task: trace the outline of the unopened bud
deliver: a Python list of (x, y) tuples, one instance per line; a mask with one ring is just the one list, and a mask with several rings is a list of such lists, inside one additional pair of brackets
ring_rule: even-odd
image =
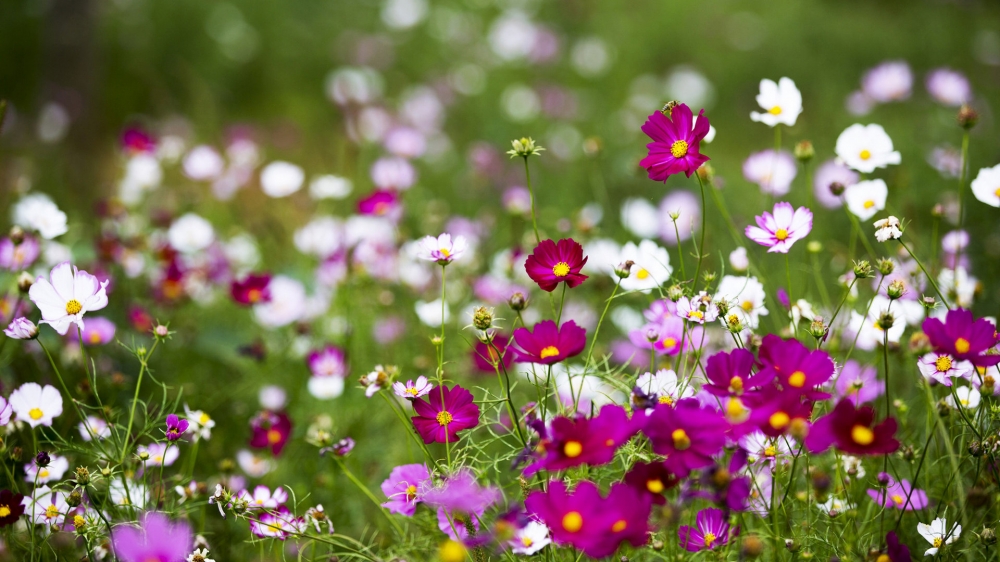
[(791, 420), (789, 427), (789, 432), (794, 438), (800, 442), (804, 441), (809, 432), (809, 425), (807, 421), (802, 418), (796, 417)]
[(823, 248), (823, 244), (818, 241), (814, 240), (807, 243), (807, 251), (811, 253), (817, 253), (821, 252)]
[(160, 338), (165, 338), (169, 335), (169, 331), (166, 325), (156, 325), (153, 330), (154, 335)]
[(886, 332), (894, 326), (896, 321), (894, 314), (888, 311), (880, 313), (875, 323), (876, 326)]
[(742, 332), (744, 326), (740, 317), (736, 314), (732, 314), (725, 318), (727, 327), (730, 332), (735, 333)]
[(491, 308), (483, 307), (479, 307), (474, 310), (473, 317), (473, 325), (478, 329), (483, 331), (487, 330), (492, 326), (493, 318), (493, 311)]
[(90, 475), (89, 470), (85, 467), (77, 467), (75, 470), (76, 477), (76, 481), (79, 486), (87, 486), (90, 482)]
[(712, 284), (715, 280), (717, 276), (716, 273), (707, 271), (701, 275), (707, 286), (708, 285)]
[(40, 468), (44, 468), (49, 466), (51, 459), (49, 453), (45, 451), (39, 451), (36, 455), (34, 461), (36, 465)]
[(21, 272), (18, 277), (17, 281), (17, 285), (20, 292), (26, 295), (34, 283), (34, 278), (27, 272)]
[(865, 260), (855, 261), (853, 270), (855, 275), (859, 279), (863, 279), (868, 278), (872, 276), (872, 267), (869, 261)]
[(978, 458), (981, 457), (984, 451), (983, 450), (982, 444), (979, 440), (975, 440), (970, 443), (968, 447), (968, 451), (972, 457)]
[(927, 311), (934, 309), (937, 305), (937, 302), (934, 296), (922, 296), (920, 302)]
[(891, 259), (885, 258), (879, 258), (876, 262), (876, 266), (880, 274), (884, 276), (887, 276), (893, 273), (895, 267), (895, 263)]
[(714, 169), (710, 164), (706, 162), (699, 167), (696, 172), (699, 178), (704, 182), (708, 182), (712, 179), (715, 174)]
[(983, 543), (987, 545), (994, 545), (997, 541), (997, 537), (994, 529), (984, 527), (983, 531), (980, 534), (980, 538)]
[(906, 291), (904, 283), (901, 280), (897, 279), (890, 283), (887, 289), (887, 294), (890, 299), (894, 300), (899, 298), (903, 296)]
[(102, 467), (104, 468), (101, 468), (100, 472), (103, 478), (107, 478), (111, 476), (112, 472), (111, 468), (106, 467)]
[(646, 340), (650, 343), (656, 342), (659, 338), (659, 332), (654, 328), (650, 328), (646, 330), (645, 335)]
[(956, 117), (957, 121), (962, 129), (969, 130), (977, 124), (979, 117), (979, 115), (977, 111), (967, 104), (963, 104), (960, 108)]
[(527, 305), (527, 301), (524, 295), (520, 292), (515, 292), (508, 300), (508, 304), (512, 310), (519, 312), (524, 310)]
[(23, 453), (22, 448), (16, 446), (9, 450), (9, 457), (16, 462), (21, 460)]
[(74, 508), (78, 506), (82, 503), (82, 494), (78, 491), (75, 490), (66, 497), (66, 502), (69, 507)]
[(910, 338), (908, 347), (913, 354), (920, 356), (930, 352), (932, 348), (929, 338), (924, 332), (915, 332)]
[(823, 318), (821, 317), (816, 317), (810, 324), (809, 328), (809, 332), (812, 336), (818, 340), (823, 338), (827, 335), (828, 329)]
[(793, 539), (789, 538), (784, 540), (786, 549), (792, 552), (797, 552), (799, 549), (799, 545)]
[(931, 210), (931, 215), (936, 218), (943, 217), (945, 213), (944, 206), (940, 203), (934, 205)]
[(140, 461), (145, 462), (150, 458), (150, 455), (148, 451), (144, 450), (139, 452), (138, 451), (137, 457)]
[(634, 264), (634, 261), (628, 260), (620, 264), (615, 268), (614, 272), (617, 277), (621, 279), (625, 279), (629, 277), (631, 269)]
[(680, 285), (675, 284), (671, 286), (667, 289), (667, 298), (672, 301), (675, 302), (684, 296), (684, 291)]
[(9, 233), (9, 237), (12, 243), (16, 246), (21, 244), (24, 240), (25, 233), (23, 229), (19, 226), (14, 225), (11, 229)]
[(742, 557), (743, 556), (751, 559), (759, 557), (764, 551), (764, 542), (756, 535), (750, 534), (742, 539), (740, 549)]
[(828, 187), (831, 194), (837, 197), (841, 196), (844, 192), (846, 188), (842, 183), (838, 182), (832, 182)]
[(985, 395), (993, 395), (995, 386), (995, 379), (992, 375), (988, 374), (983, 376), (983, 379), (980, 388), (981, 393)]
[(810, 161), (815, 155), (815, 150), (811, 142), (807, 140), (803, 140), (795, 145), (793, 152), (796, 159), (804, 163)]

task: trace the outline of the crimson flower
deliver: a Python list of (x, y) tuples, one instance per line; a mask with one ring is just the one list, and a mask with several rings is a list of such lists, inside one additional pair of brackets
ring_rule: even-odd
[(894, 418), (888, 418), (881, 423), (873, 426), (875, 414), (874, 408), (868, 406), (856, 407), (851, 399), (842, 399), (832, 412), (821, 418), (813, 424), (805, 441), (807, 448), (813, 453), (823, 452), (833, 445), (843, 452), (855, 455), (881, 455), (895, 452), (900, 446), (894, 435), (898, 425)]
[(964, 309), (948, 310), (944, 323), (938, 318), (927, 318), (923, 323), (922, 328), (936, 352), (949, 354), (959, 361), (967, 360), (979, 367), (990, 367), (1000, 363), (1000, 355), (986, 355), (985, 352), (996, 345), (998, 341), (996, 328), (993, 323), (984, 318), (974, 319), (971, 311)]
[(5, 489), (0, 491), (0, 528), (14, 524), (23, 515), (25, 507), (23, 503), (25, 496)]
[(578, 326), (573, 321), (569, 321), (557, 328), (555, 322), (549, 320), (536, 323), (533, 332), (523, 327), (514, 331), (513, 337), (517, 346), (511, 348), (515, 353), (518, 361), (538, 363), (548, 365), (557, 363), (567, 358), (575, 356), (582, 352), (586, 343), (586, 330)]
[(548, 239), (540, 242), (526, 260), (525, 265), (527, 275), (545, 291), (552, 292), (560, 282), (565, 282), (570, 289), (582, 284), (588, 277), (580, 273), (588, 258), (583, 256), (583, 249), (581, 245), (572, 239), (561, 239), (557, 243)]
[(251, 273), (241, 280), (233, 280), (230, 287), (231, 296), (236, 303), (243, 305), (252, 305), (264, 302), (269, 302), (271, 298), (270, 292), (268, 286), (271, 280), (271, 275), (266, 273), (259, 274)]
[(291, 436), (292, 426), (290, 418), (283, 412), (277, 413), (265, 410), (251, 419), (252, 436), (249, 445), (256, 448), (269, 448), (274, 456), (279, 455)]
[(561, 470), (583, 464), (597, 466), (611, 462), (618, 447), (629, 440), (639, 429), (644, 420), (639, 416), (630, 420), (624, 409), (620, 406), (608, 404), (604, 406), (598, 415), (590, 419), (583, 417), (569, 418), (561, 416), (554, 419), (538, 447), (543, 456), (525, 469), (524, 475), (529, 476), (542, 469), (552, 471)]
[(481, 372), (491, 374), (495, 373), (494, 364), (498, 364), (498, 354), (503, 357), (503, 362), (506, 367), (510, 367), (514, 360), (514, 356), (513, 351), (508, 351), (509, 339), (506, 335), (499, 333), (494, 333), (492, 337), (492, 347), (488, 344), (478, 340), (472, 353), (476, 369)]
[(623, 482), (643, 494), (649, 497), (653, 503), (661, 505), (666, 503), (666, 498), (662, 495), (664, 491), (674, 487), (679, 483), (679, 479), (667, 469), (662, 462), (645, 463), (637, 462), (623, 478)]
[(411, 418), (414, 427), (426, 443), (453, 443), (459, 440), (458, 432), (478, 426), (480, 410), (474, 402), (472, 393), (456, 384), (450, 389), (445, 386), (436, 387), (424, 398), (413, 400), (412, 404), (416, 415)]
[[(649, 178), (655, 181), (665, 181), (671, 175), (683, 172), (688, 178), (704, 163), (708, 161), (708, 157), (700, 153), (700, 143), (709, 131), (709, 120), (704, 117), (704, 110), (700, 111), (696, 122), (694, 123), (691, 109), (685, 104), (679, 104), (663, 112), (659, 111), (650, 115), (641, 130), (654, 141), (647, 144), (648, 154), (639, 164), (647, 170)], [(664, 113), (669, 110), (669, 117)]]

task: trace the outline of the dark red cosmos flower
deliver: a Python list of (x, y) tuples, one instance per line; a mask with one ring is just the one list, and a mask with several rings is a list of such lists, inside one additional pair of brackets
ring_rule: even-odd
[(14, 524), (24, 512), (24, 505), (22, 505), (25, 496), (6, 489), (0, 490), (0, 528)]
[(230, 287), (232, 297), (235, 302), (242, 305), (252, 305), (270, 301), (271, 297), (268, 287), (271, 280), (271, 275), (267, 273), (250, 273), (241, 280), (233, 280)]
[(814, 400), (825, 400), (831, 395), (815, 388), (825, 383), (833, 376), (835, 369), (833, 361), (824, 350), (810, 350), (800, 342), (794, 339), (784, 340), (778, 336), (771, 334), (764, 338), (758, 356), (763, 368), (759, 376), (776, 376), (785, 391)]
[(130, 127), (123, 132), (121, 138), (122, 149), (131, 154), (150, 153), (154, 152), (156, 148), (156, 141), (154, 137), (139, 127)]
[(723, 415), (713, 409), (702, 407), (695, 398), (686, 398), (676, 402), (673, 407), (661, 403), (648, 417), (643, 431), (650, 440), (655, 453), (666, 456), (665, 467), (680, 478), (686, 478), (691, 471), (714, 465), (712, 457), (722, 450), (726, 442), (726, 433), (730, 428)]
[(826, 450), (832, 445), (844, 452), (856, 455), (879, 455), (891, 453), (897, 450), (900, 445), (894, 436), (898, 425), (894, 418), (889, 418), (874, 426), (875, 410), (869, 406), (856, 407), (850, 399), (842, 399), (833, 411), (815, 422), (810, 429), (805, 441), (807, 448), (813, 453), (820, 453)]
[(154, 320), (151, 314), (139, 305), (134, 305), (129, 308), (128, 317), (130, 322), (136, 331), (142, 333), (147, 333), (153, 330), (154, 324)]
[(648, 154), (639, 164), (647, 170), (649, 178), (655, 181), (665, 181), (671, 175), (683, 172), (688, 178), (704, 163), (708, 161), (708, 157), (700, 153), (700, 143), (709, 131), (709, 120), (704, 117), (704, 110), (700, 111), (695, 124), (691, 109), (685, 104), (678, 104), (667, 110), (669, 117), (661, 110), (650, 115), (641, 130), (654, 141), (647, 144)]
[(706, 373), (708, 381), (702, 388), (711, 394), (721, 397), (730, 396), (742, 396), (753, 388), (758, 387), (770, 382), (774, 377), (774, 372), (770, 370), (765, 370), (755, 374), (751, 372), (755, 361), (752, 353), (744, 349), (736, 349), (729, 353), (719, 352), (709, 358), (707, 362)]
[(256, 448), (269, 448), (274, 456), (279, 455), (289, 440), (292, 429), (291, 419), (283, 412), (277, 413), (265, 410), (257, 414), (251, 421), (252, 436), (249, 445)]
[(498, 354), (503, 357), (504, 365), (509, 368), (514, 360), (514, 355), (513, 350), (508, 350), (509, 338), (501, 333), (493, 333), (493, 347), (481, 341), (478, 340), (472, 353), (475, 365), (480, 372), (492, 374), (495, 372), (493, 365), (497, 362)]
[(515, 352), (517, 359), (521, 361), (551, 365), (578, 354), (582, 352), (586, 343), (586, 330), (576, 325), (575, 321), (570, 321), (557, 328), (555, 322), (548, 320), (535, 324), (533, 332), (523, 327), (514, 331), (513, 337), (517, 346), (510, 348)]
[(794, 423), (808, 424), (812, 413), (812, 401), (803, 401), (798, 394), (783, 392), (773, 386), (767, 386), (751, 400), (752, 411), (748, 420), (748, 424), (758, 428), (766, 435), (770, 437), (777, 437), (786, 433)]
[(979, 367), (990, 367), (1000, 363), (1000, 355), (985, 355), (986, 351), (995, 346), (998, 342), (996, 328), (993, 323), (984, 318), (974, 319), (971, 311), (964, 309), (948, 310), (944, 323), (938, 318), (926, 318), (921, 327), (936, 352), (949, 354), (957, 360), (967, 360)]
[(666, 499), (662, 493), (674, 487), (679, 483), (679, 479), (666, 468), (662, 462), (644, 463), (640, 462), (635, 464), (629, 472), (624, 475), (623, 482), (647, 497), (655, 504), (661, 505), (666, 503)]
[(890, 562), (911, 562), (912, 558), (908, 547), (900, 542), (898, 537), (894, 531), (890, 531), (886, 537), (886, 554), (888, 555)]
[(450, 389), (445, 386), (434, 387), (425, 398), (413, 400), (412, 403), (416, 416), (411, 417), (413, 425), (425, 443), (453, 443), (459, 440), (458, 432), (478, 426), (480, 412), (479, 407), (474, 403), (472, 393), (456, 384)]
[(583, 248), (579, 243), (571, 239), (562, 239), (556, 243), (548, 239), (540, 242), (526, 260), (525, 267), (528, 276), (534, 281), (545, 291), (552, 292), (560, 282), (565, 282), (570, 289), (582, 284), (588, 277), (579, 273), (588, 258), (583, 256)]
[(597, 416), (589, 419), (582, 416), (571, 418), (561, 416), (553, 419), (549, 428), (538, 445), (538, 451), (543, 456), (524, 470), (524, 476), (531, 476), (539, 470), (555, 471), (585, 464), (596, 466), (611, 462), (618, 447), (628, 441), (641, 427), (645, 420), (640, 416), (630, 419), (623, 407), (609, 404), (604, 406)]
[(398, 196), (395, 192), (388, 190), (380, 190), (372, 193), (358, 202), (358, 209), (359, 213), (364, 215), (385, 216), (389, 215), (399, 208)]

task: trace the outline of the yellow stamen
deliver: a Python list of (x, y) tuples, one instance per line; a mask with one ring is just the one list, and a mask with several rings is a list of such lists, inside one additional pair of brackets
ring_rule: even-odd
[(211, 419), (207, 414), (203, 413), (198, 417), (199, 424), (204, 425), (211, 421)]
[(779, 115), (783, 112), (782, 111), (781, 107), (777, 106), (774, 106), (768, 110), (768, 114), (769, 113), (773, 115)]
[(570, 266), (565, 262), (558, 262), (553, 268), (553, 274), (558, 277), (563, 277), (567, 276), (570, 272)]
[(679, 451), (683, 451), (687, 449), (691, 446), (691, 441), (685, 430), (680, 428), (673, 431), (671, 435), (672, 437), (674, 448)]
[(869, 445), (873, 442), (875, 437), (873, 431), (868, 427), (860, 425), (855, 425), (851, 431), (851, 437), (854, 442), (860, 445), (865, 446)]
[(525, 536), (526, 537), (522, 537), (521, 541), (522, 543), (525, 547), (529, 547), (533, 544), (533, 540), (529, 537)]
[(539, 357), (544, 360), (548, 358), (557, 356), (561, 353), (558, 348), (554, 346), (547, 346), (540, 351)]
[(648, 270), (641, 268), (637, 271), (636, 275), (637, 279), (642, 280), (644, 280), (651, 276)]
[(683, 140), (679, 140), (674, 142), (671, 146), (670, 150), (673, 157), (677, 158), (681, 158), (685, 156), (688, 152), (689, 144)]
[(943, 543), (943, 539), (939, 537), (935, 537), (937, 538), (934, 538), (933, 543), (934, 548), (939, 548), (941, 547)]
[(791, 420), (790, 416), (786, 413), (782, 411), (778, 411), (771, 415), (769, 419), (769, 423), (775, 430), (779, 430), (785, 428), (789, 424)]
[(790, 386), (800, 388), (805, 385), (806, 376), (804, 372), (799, 369), (791, 374), (788, 381)]
[(874, 207), (876, 203), (872, 200), (866, 200), (863, 204), (864, 209), (869, 209)]
[(871, 153), (868, 149), (864, 149), (859, 153), (859, 157), (863, 160), (867, 160), (871, 158)]
[(72, 299), (66, 303), (66, 312), (71, 315), (79, 313), (82, 309), (82, 305), (78, 300)]
[(619, 519), (621, 520), (616, 521), (611, 528), (612, 532), (618, 533), (624, 531), (627, 526), (627, 521), (623, 519)]
[(661, 344), (664, 349), (670, 349), (674, 348), (677, 344), (677, 340), (672, 337), (667, 337), (662, 340)]
[(775, 234), (775, 238), (780, 241), (782, 241), (788, 238), (788, 232), (786, 229), (782, 228), (777, 230)]
[(658, 403), (661, 404), (673, 405), (673, 398), (667, 395), (662, 395), (658, 397)]
[(412, 500), (416, 498), (417, 492), (417, 487), (411, 484), (407, 487), (405, 491), (407, 500)]
[(42, 418), (44, 414), (42, 410), (38, 408), (32, 408), (29, 412), (29, 416), (34, 420), (38, 420)]
[(98, 332), (94, 331), (95, 332), (91, 332), (89, 339), (92, 344), (97, 344), (101, 342), (101, 336)]
[(45, 510), (44, 514), (47, 519), (51, 519), (57, 517), (59, 513), (58, 507), (54, 505), (49, 505)]
[(267, 437), (268, 443), (273, 445), (278, 443), (282, 441), (282, 436), (281, 432), (275, 429), (272, 429), (267, 432)]
[(771, 445), (767, 447), (766, 447), (764, 451), (764, 455), (767, 457), (772, 457), (776, 456), (777, 451), (775, 446)]
[(899, 505), (903, 505), (904, 501), (904, 498), (898, 494), (892, 494), (891, 499), (895, 504)]
[(564, 444), (563, 451), (565, 456), (569, 458), (575, 458), (582, 454), (583, 449), (582, 444), (578, 441), (568, 441)]
[(950, 357), (946, 356), (939, 356), (935, 362), (935, 367), (938, 372), (945, 372), (949, 371), (952, 367), (952, 361)]
[(7, 517), (11, 512), (10, 508), (6, 505), (0, 505), (0, 518), (5, 517)]
[(730, 391), (738, 394), (742, 392), (744, 388), (744, 386), (742, 378), (738, 376), (733, 376), (730, 381), (729, 389)]
[(448, 249), (444, 248), (440, 248), (439, 251), (442, 255), (445, 259), (446, 258), (450, 257), (450, 252)]
[(704, 318), (704, 314), (701, 311), (695, 310), (688, 312), (688, 318), (696, 319), (697, 320), (701, 320)]
[(711, 549), (713, 545), (717, 538), (713, 533), (709, 532), (704, 534), (704, 540), (705, 546)]
[(441, 410), (436, 416), (436, 420), (440, 425), (445, 426), (449, 424), (453, 421), (453, 417), (447, 410)]
[(651, 493), (658, 494), (662, 492), (665, 488), (665, 487), (661, 479), (651, 479), (647, 481), (647, 488)]
[(580, 530), (583, 525), (583, 519), (581, 513), (574, 511), (572, 511), (563, 516), (562, 523), (563, 528), (568, 532), (574, 533)]
[(751, 301), (747, 300), (742, 303), (741, 306), (742, 309), (747, 312), (751, 312), (752, 311), (754, 307), (754, 303)]
[(958, 353), (963, 354), (969, 352), (970, 348), (970, 342), (964, 338), (958, 338), (955, 343), (955, 348)]

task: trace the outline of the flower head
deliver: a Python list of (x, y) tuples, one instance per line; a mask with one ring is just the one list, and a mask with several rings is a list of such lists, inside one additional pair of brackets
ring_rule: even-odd
[(862, 173), (870, 173), (879, 168), (883, 168), (891, 164), (899, 164), (901, 160), (900, 152), (894, 150), (892, 141), (885, 131), (880, 125), (874, 124), (866, 125), (854, 124), (843, 131), (837, 139), (835, 151), (838, 157), (848, 166)]
[(422, 500), (429, 505), (445, 509), (451, 512), (459, 512), (469, 515), (479, 516), (489, 507), (497, 502), (500, 498), (500, 491), (496, 487), (479, 485), (474, 474), (471, 469), (463, 468), (446, 478), (440, 485), (424, 490), (422, 494)]
[(869, 366), (863, 367), (853, 360), (848, 360), (841, 369), (835, 384), (836, 393), (839, 398), (846, 398), (854, 402), (856, 406), (869, 402), (874, 402), (876, 398), (885, 392), (885, 383), (878, 380), (876, 368)]
[(758, 377), (770, 372), (779, 381), (786, 392), (802, 396), (812, 400), (827, 399), (830, 395), (816, 388), (824, 384), (833, 376), (835, 369), (834, 363), (827, 352), (820, 350), (810, 350), (798, 340), (792, 339), (785, 340), (773, 334), (764, 337), (759, 353), (759, 359), (764, 367)]
[(539, 243), (525, 261), (525, 268), (529, 277), (538, 284), (540, 288), (548, 292), (552, 292), (560, 282), (565, 282), (568, 287), (573, 288), (583, 283), (588, 277), (580, 272), (588, 260), (583, 255), (583, 248), (579, 243), (571, 239), (561, 239), (557, 243), (550, 240), (544, 240)]
[(20, 517), (24, 514), (25, 508), (24, 501), (26, 496), (6, 489), (0, 490), (0, 528), (6, 527), (17, 522)]
[(545, 148), (535, 144), (535, 141), (530, 137), (523, 137), (520, 139), (515, 139), (511, 141), (512, 149), (506, 152), (512, 158), (518, 156), (526, 158), (533, 155), (540, 155), (540, 152), (545, 150)]
[(415, 399), (412, 403), (416, 416), (411, 417), (413, 425), (425, 443), (453, 443), (459, 440), (458, 432), (476, 427), (479, 422), (480, 409), (473, 401), (473, 396), (468, 390), (456, 385), (451, 388), (440, 386), (432, 389), (425, 399)]
[(525, 476), (530, 476), (539, 470), (557, 471), (583, 464), (597, 466), (611, 462), (618, 447), (628, 441), (639, 429), (644, 420), (639, 415), (630, 420), (624, 409), (620, 406), (609, 404), (603, 407), (597, 415), (589, 419), (581, 416), (570, 418), (561, 416), (554, 419), (542, 438), (537, 448), (541, 456), (536, 462), (526, 468), (524, 472)]
[(703, 550), (713, 550), (717, 547), (728, 543), (730, 531), (730, 527), (723, 511), (715, 508), (700, 510), (696, 519), (696, 527), (686, 526), (681, 526), (678, 531), (681, 547), (692, 552), (697, 552)]
[(633, 263), (626, 278), (620, 280), (621, 289), (627, 291), (639, 291), (647, 293), (658, 287), (669, 279), (672, 272), (668, 251), (651, 240), (643, 240), (637, 245), (632, 242), (627, 243), (622, 247), (620, 255), (622, 262), (632, 261)]
[(865, 95), (875, 102), (884, 103), (906, 99), (910, 97), (913, 79), (911, 69), (905, 61), (897, 60), (895, 61), (886, 61), (866, 71), (862, 79), (862, 89)]
[(504, 367), (510, 367), (514, 360), (514, 354), (512, 350), (508, 350), (510, 340), (506, 335), (496, 332), (492, 332), (490, 344), (478, 339), (472, 353), (473, 359), (476, 367), (480, 372), (492, 374), (499, 365), (499, 357), (503, 357), (503, 363)]
[(431, 391), (432, 387), (428, 380), (425, 376), (419, 376), (416, 381), (408, 380), (406, 384), (397, 381), (393, 383), (393, 390), (396, 396), (409, 400), (412, 400), (426, 395)]
[(832, 412), (816, 421), (811, 427), (805, 443), (809, 450), (814, 453), (823, 452), (833, 444), (841, 451), (855, 455), (881, 455), (894, 452), (901, 446), (895, 437), (897, 423), (895, 419), (889, 418), (874, 426), (875, 410), (868, 406), (856, 407), (852, 401), (844, 399), (840, 401)]
[(665, 491), (678, 485), (679, 479), (673, 474), (660, 462), (645, 463), (639, 462), (633, 465), (630, 471), (625, 474), (623, 482), (638, 491), (642, 494), (648, 496), (653, 503), (662, 505), (666, 503), (666, 498), (662, 495)]
[[(82, 331), (82, 342), (87, 346), (105, 345), (113, 340), (116, 332), (116, 326), (110, 319), (103, 317), (92, 317), (87, 321), (86, 326)], [(80, 336), (74, 331), (70, 331), (69, 336), (71, 340), (75, 341)]]
[(179, 419), (177, 415), (171, 413), (167, 415), (166, 422), (166, 438), (170, 441), (175, 441), (181, 438), (187, 431), (190, 424), (187, 420)]
[(952, 386), (952, 378), (970, 378), (975, 371), (975, 367), (971, 362), (964, 360), (959, 360), (947, 353), (930, 352), (924, 355), (917, 362), (918, 369), (927, 380), (932, 380), (945, 386)]
[(25, 383), (10, 394), (9, 403), (18, 419), (27, 423), (33, 428), (40, 425), (51, 426), (53, 419), (61, 414), (63, 409), (63, 399), (58, 390), (50, 385), (41, 386), (36, 383)]
[(271, 280), (271, 275), (266, 273), (261, 274), (251, 273), (242, 279), (238, 280), (233, 280), (230, 286), (230, 292), (233, 299), (236, 303), (243, 305), (253, 305), (259, 303), (265, 303), (271, 301), (271, 295), (268, 287)]
[(389, 476), (381, 485), (382, 491), (389, 500), (381, 505), (390, 511), (389, 512), (411, 517), (415, 512), (417, 504), (422, 502), (422, 493), (431, 486), (432, 482), (427, 466), (423, 464), (409, 464), (394, 467)]
[(446, 265), (461, 257), (468, 247), (467, 241), (464, 236), (458, 236), (453, 239), (450, 234), (444, 233), (437, 237), (427, 236), (420, 240), (421, 252), (417, 255), (422, 259), (436, 262), (440, 265)]
[(898, 482), (890, 478), (890, 482), (885, 488), (880, 490), (870, 489), (867, 492), (874, 502), (883, 507), (908, 511), (924, 509), (928, 504), (928, 498), (925, 490), (914, 489), (909, 481), (904, 479)]
[(874, 179), (860, 182), (850, 186), (844, 191), (843, 198), (850, 212), (862, 220), (869, 220), (878, 212), (884, 209), (888, 194), (888, 189), (883, 179)]
[(783, 76), (777, 83), (769, 79), (761, 79), (759, 93), (756, 97), (756, 101), (764, 111), (763, 113), (751, 112), (751, 119), (756, 122), (760, 122), (771, 127), (781, 124), (793, 127), (802, 109), (802, 97), (793, 80)]
[(649, 416), (643, 431), (650, 440), (654, 452), (667, 457), (665, 463), (665, 467), (680, 478), (686, 477), (691, 471), (711, 466), (714, 462), (712, 457), (721, 451), (726, 442), (725, 432), (730, 427), (721, 414), (713, 409), (701, 406), (695, 398), (687, 398), (678, 401), (673, 407), (659, 404)]
[(292, 424), (290, 418), (283, 412), (278, 413), (267, 411), (263, 411), (251, 419), (252, 436), (250, 442), (250, 447), (261, 448), (269, 448), (274, 456), (279, 455), (291, 436)]
[(752, 373), (755, 361), (752, 353), (744, 349), (737, 349), (730, 352), (719, 352), (708, 358), (706, 369), (707, 381), (701, 389), (713, 395), (721, 397), (732, 396), (742, 396), (756, 388), (772, 381), (776, 373), (771, 369), (758, 370), (756, 374)]
[(785, 151), (776, 152), (770, 148), (763, 151), (752, 154), (745, 160), (742, 168), (745, 179), (758, 185), (763, 193), (778, 196), (785, 196), (790, 190), (792, 182), (797, 174), (797, 165), (793, 155)]
[(0, 242), (0, 269), (4, 269), (12, 271), (20, 271), (30, 267), (38, 257), (41, 249), (38, 240), (33, 236), (25, 234), (22, 239), (18, 242), (13, 241), (10, 237), (3, 238)]
[(329, 345), (321, 349), (310, 353), (307, 359), (312, 376), (307, 384), (310, 394), (320, 399), (328, 399), (340, 396), (343, 392), (348, 368), (343, 350), (333, 345)]
[(82, 330), (84, 326), (83, 317), (86, 313), (102, 309), (108, 304), (106, 289), (109, 281), (99, 282), (96, 277), (84, 271), (79, 270), (68, 262), (63, 262), (52, 269), (50, 273), (50, 281), (40, 276), (29, 290), (30, 299), (38, 306), (42, 315), (42, 323), (50, 324), (60, 335), (65, 335), (71, 324), (75, 324)]
[(647, 144), (648, 155), (640, 162), (640, 166), (646, 169), (651, 180), (665, 182), (670, 175), (684, 172), (688, 178), (704, 163), (708, 161), (708, 157), (700, 153), (700, 143), (709, 132), (709, 121), (701, 110), (695, 122), (690, 108), (685, 104), (675, 104), (662, 111), (658, 111), (650, 115), (641, 130), (654, 141)]
[(949, 68), (937, 68), (928, 73), (925, 81), (925, 85), (928, 91), (935, 100), (944, 105), (952, 107), (957, 107), (969, 102), (972, 97), (972, 90), (968, 80), (962, 73)]
[(1000, 355), (990, 355), (985, 353), (998, 343), (996, 328), (992, 322), (984, 318), (974, 319), (972, 312), (965, 309), (948, 310), (944, 323), (938, 318), (927, 318), (923, 323), (922, 327), (935, 351), (941, 353), (946, 353), (958, 360), (966, 360), (978, 367), (990, 367), (1000, 363)]
[(48, 196), (42, 193), (30, 193), (19, 200), (12, 208), (12, 223), (30, 231), (36, 231), (43, 239), (50, 240), (68, 232), (67, 217)]
[(943, 518), (936, 518), (930, 524), (918, 523), (917, 528), (919, 534), (933, 546), (925, 551), (925, 556), (933, 556), (937, 554), (942, 546), (954, 543), (961, 536), (962, 526), (957, 524), (948, 529), (946, 520)]
[(1000, 163), (995, 166), (980, 169), (975, 179), (971, 182), (970, 186), (973, 194), (978, 200), (993, 207), (1000, 207)]
[(112, 542), (115, 553), (123, 562), (148, 562), (152, 560), (168, 562), (182, 562), (188, 554), (193, 543), (193, 536), (189, 525), (182, 520), (172, 524), (165, 514), (154, 512), (148, 512), (141, 517), (138, 528), (126, 525), (116, 527), (112, 534)]
[(873, 225), (876, 229), (875, 235), (877, 240), (880, 242), (885, 242), (890, 239), (898, 239), (902, 237), (902, 232), (900, 229), (900, 220), (894, 216), (890, 216), (887, 218), (878, 220)]
[(551, 365), (577, 355), (583, 351), (586, 343), (586, 332), (584, 328), (577, 326), (574, 321), (567, 322), (557, 328), (553, 321), (547, 320), (535, 325), (532, 332), (523, 327), (514, 331), (513, 335), (516, 345), (511, 348), (516, 355), (518, 361)]
[(755, 217), (757, 226), (748, 225), (745, 230), (746, 236), (761, 245), (769, 248), (768, 252), (787, 253), (795, 242), (809, 234), (812, 228), (813, 215), (809, 209), (802, 207), (796, 209), (788, 202), (779, 202), (774, 205), (773, 214), (765, 211), (763, 215)]
[(252, 493), (244, 488), (236, 497), (245, 502), (250, 509), (277, 509), (288, 501), (288, 493), (284, 488), (276, 487), (272, 492), (267, 486), (259, 485), (254, 488)]

